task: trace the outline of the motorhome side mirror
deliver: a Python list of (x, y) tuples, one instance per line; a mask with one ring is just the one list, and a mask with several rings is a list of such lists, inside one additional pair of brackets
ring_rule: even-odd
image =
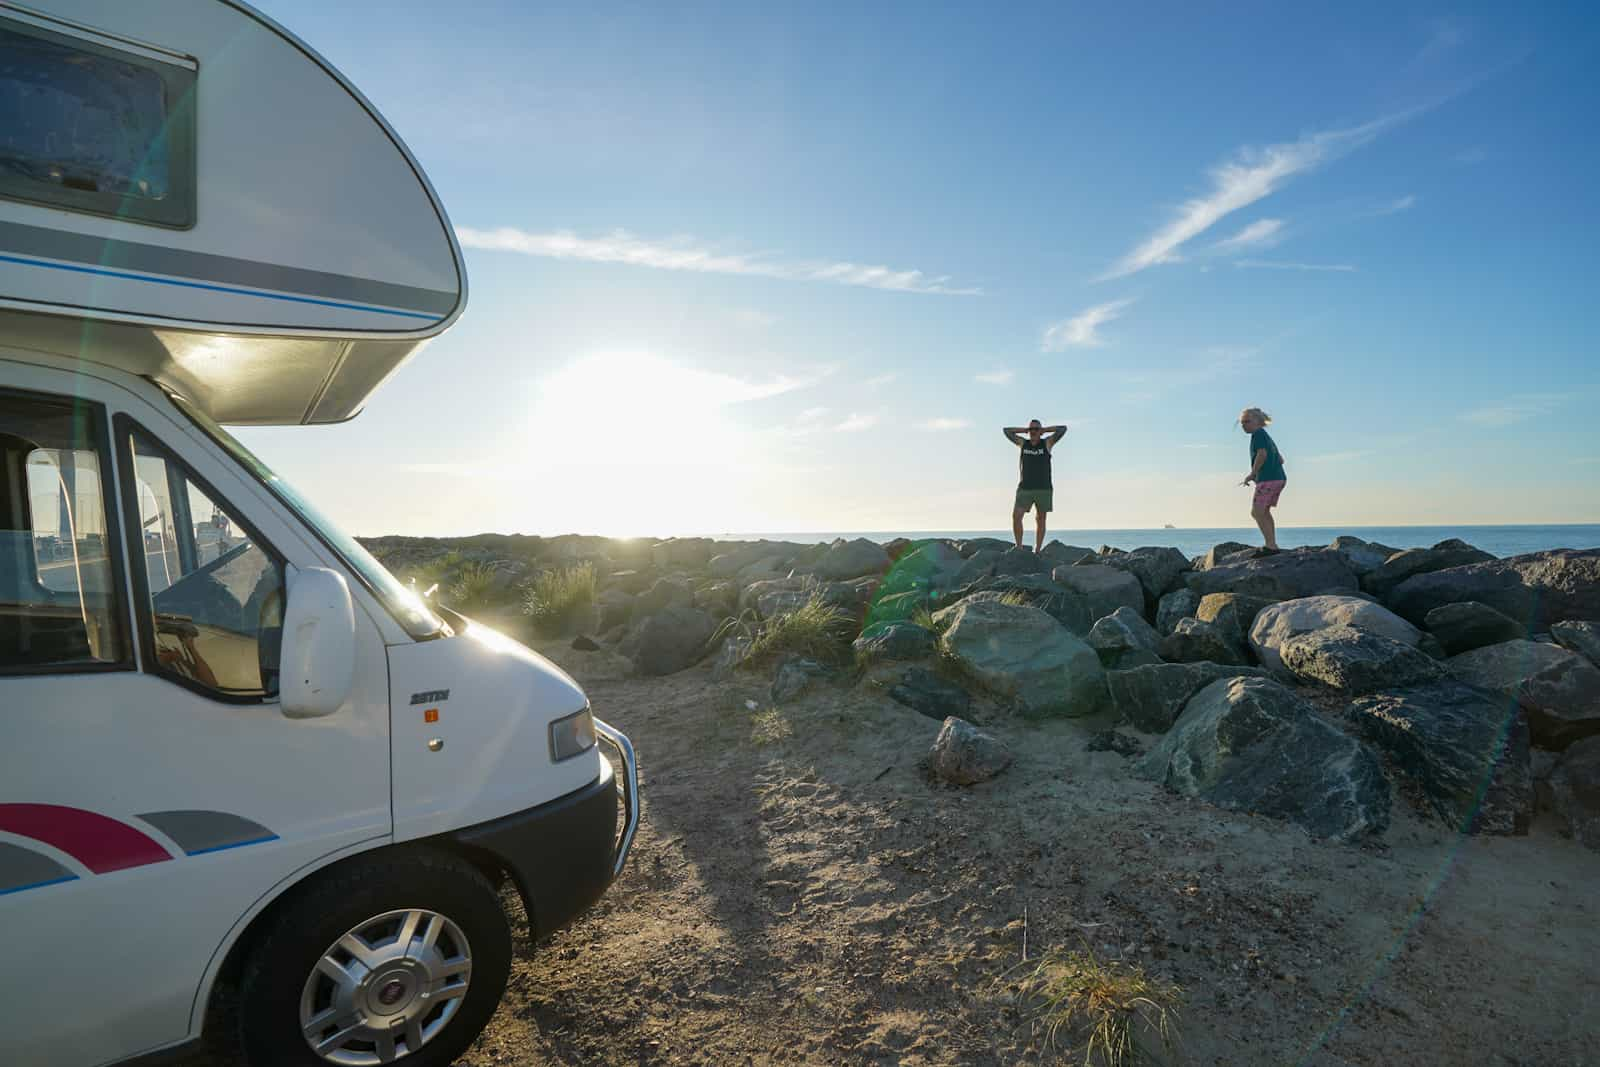
[(334, 570), (313, 567), (299, 569), (290, 576), (283, 625), (279, 681), (282, 714), (291, 718), (312, 718), (332, 714), (345, 704), (351, 693), (355, 652), (355, 632), (353, 604), (345, 578)]

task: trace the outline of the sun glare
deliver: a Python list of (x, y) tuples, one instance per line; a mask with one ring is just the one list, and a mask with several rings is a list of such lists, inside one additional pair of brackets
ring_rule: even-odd
[(738, 434), (724, 413), (727, 406), (766, 395), (772, 387), (751, 386), (731, 377), (685, 367), (647, 353), (616, 353), (590, 356), (538, 381), (527, 430), (529, 473), (538, 508), (559, 508), (559, 516), (541, 510), (537, 527), (559, 522), (586, 531), (622, 534), (657, 534), (698, 529), (706, 523), (719, 495), (724, 499), (739, 465)]

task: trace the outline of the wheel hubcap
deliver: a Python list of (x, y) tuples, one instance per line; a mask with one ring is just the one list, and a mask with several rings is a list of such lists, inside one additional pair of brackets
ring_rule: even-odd
[(459, 928), (444, 916), (422, 909), (403, 909), (372, 917), (347, 932), (324, 951), (304, 984), (300, 1004), (300, 1026), (309, 1046), (326, 1062), (352, 1067), (391, 1063), (413, 1053), (437, 1036), (456, 1014), (468, 989), (471, 973), (470, 946)]

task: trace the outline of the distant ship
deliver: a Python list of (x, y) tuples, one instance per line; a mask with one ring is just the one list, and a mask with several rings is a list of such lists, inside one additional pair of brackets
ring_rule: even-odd
[(1173, 524), (1168, 523), (1163, 526), (1164, 529), (1177, 529)]

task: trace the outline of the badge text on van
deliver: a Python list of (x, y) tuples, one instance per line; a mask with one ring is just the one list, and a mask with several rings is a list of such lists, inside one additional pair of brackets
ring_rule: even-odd
[(446, 702), (449, 698), (449, 689), (417, 692), (410, 697), (410, 704), (414, 706), (422, 704)]

